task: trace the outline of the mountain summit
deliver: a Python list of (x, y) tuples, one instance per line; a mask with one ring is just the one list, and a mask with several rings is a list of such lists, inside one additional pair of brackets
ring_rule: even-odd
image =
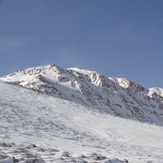
[(112, 115), (121, 117), (129, 119), (138, 120), (143, 122), (150, 123), (158, 125), (163, 125), (163, 89), (159, 88), (153, 88), (147, 89), (142, 86), (131, 81), (126, 79), (120, 78), (115, 78), (107, 77), (95, 71), (86, 70), (77, 68), (73, 68), (63, 69), (53, 64), (52, 65), (30, 68), (16, 72), (6, 76), (0, 78), (2, 80), (6, 82), (11, 82), (34, 90), (45, 94), (77, 103), (96, 109), (99, 111), (106, 112)]

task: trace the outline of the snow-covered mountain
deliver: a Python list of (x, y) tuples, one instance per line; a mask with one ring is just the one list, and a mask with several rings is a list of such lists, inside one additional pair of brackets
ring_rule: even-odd
[(50, 162), (57, 163), (107, 163), (162, 163), (163, 159), (162, 155), (163, 151), (163, 127), (140, 122), (113, 116), (109, 114), (90, 107), (87, 107), (70, 101), (40, 93), (24, 87), (10, 83), (0, 81), (0, 159), (0, 163), (50, 163)]
[(157, 89), (156, 88), (150, 89), (145, 89), (144, 87), (126, 79), (120, 78), (111, 78), (100, 74), (95, 71), (86, 70), (75, 68), (63, 69), (55, 65), (48, 65), (46, 66), (30, 68), (5, 76), (0, 79), (7, 82), (12, 82), (21, 85), (21, 86), (31, 88), (36, 91), (55, 97), (63, 99), (94, 108), (108, 113), (112, 115), (121, 117), (129, 119), (137, 120), (158, 125), (163, 125), (163, 94), (161, 88)]
[(149, 95), (152, 96), (154, 95), (152, 94), (158, 94), (163, 97), (163, 89), (161, 88), (155, 87), (153, 88), (149, 88)]

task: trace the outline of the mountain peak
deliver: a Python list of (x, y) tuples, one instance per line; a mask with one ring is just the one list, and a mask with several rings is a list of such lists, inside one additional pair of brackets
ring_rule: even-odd
[(77, 103), (88, 106), (95, 109), (106, 112), (113, 115), (118, 116), (125, 118), (137, 120), (145, 122), (158, 124), (163, 124), (163, 97), (157, 91), (161, 89), (154, 89), (155, 93), (152, 93), (153, 89), (146, 89), (140, 85), (133, 82), (129, 80), (122, 78), (115, 78), (107, 77), (95, 71), (81, 69), (77, 68), (73, 68), (63, 69), (54, 64), (49, 65), (30, 68), (16, 72), (12, 74), (5, 76), (0, 79), (8, 82), (12, 82), (45, 94)]
[(149, 93), (150, 97), (151, 96), (155, 93), (163, 97), (163, 89), (158, 87), (152, 87), (154, 88), (149, 88), (150, 95)]

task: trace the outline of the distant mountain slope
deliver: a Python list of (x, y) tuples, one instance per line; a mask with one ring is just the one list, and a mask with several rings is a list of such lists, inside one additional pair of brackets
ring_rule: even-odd
[(143, 122), (152, 123), (158, 125), (163, 125), (163, 97), (157, 92), (153, 93), (152, 94), (153, 90), (145, 88), (133, 82), (126, 79), (120, 78), (109, 78), (98, 73), (94, 71), (86, 70), (75, 68), (63, 69), (55, 65), (48, 65), (46, 66), (30, 68), (5, 76), (0, 79), (8, 82), (12, 82), (32, 89), (41, 93), (42, 93), (77, 103), (97, 109), (109, 113), (109, 114), (129, 119), (138, 120)]
[[(163, 127), (117, 117), (110, 115), (105, 112), (101, 112), (95, 109), (55, 97), (46, 95), (11, 83), (7, 83), (0, 81), (0, 163), (6, 163), (17, 162), (21, 163), (26, 162), (33, 162), (38, 163), (42, 162), (69, 163), (78, 162), (83, 163), (87, 162), (90, 163), (94, 162), (101, 163), (146, 163), (153, 162), (162, 163), (163, 161), (162, 155), (163, 151)], [(122, 161), (126, 159), (127, 161)]]

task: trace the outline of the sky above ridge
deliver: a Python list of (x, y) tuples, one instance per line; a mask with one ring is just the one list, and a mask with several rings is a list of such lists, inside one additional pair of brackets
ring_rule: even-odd
[(51, 64), (55, 64), (63, 68), (76, 67), (86, 69), (94, 70), (106, 76), (113, 77), (119, 77), (126, 78), (142, 85), (147, 88), (152, 87), (163, 87), (163, 12), (162, 8), (163, 4), (163, 0), (0, 0), (0, 77), (22, 69)]

